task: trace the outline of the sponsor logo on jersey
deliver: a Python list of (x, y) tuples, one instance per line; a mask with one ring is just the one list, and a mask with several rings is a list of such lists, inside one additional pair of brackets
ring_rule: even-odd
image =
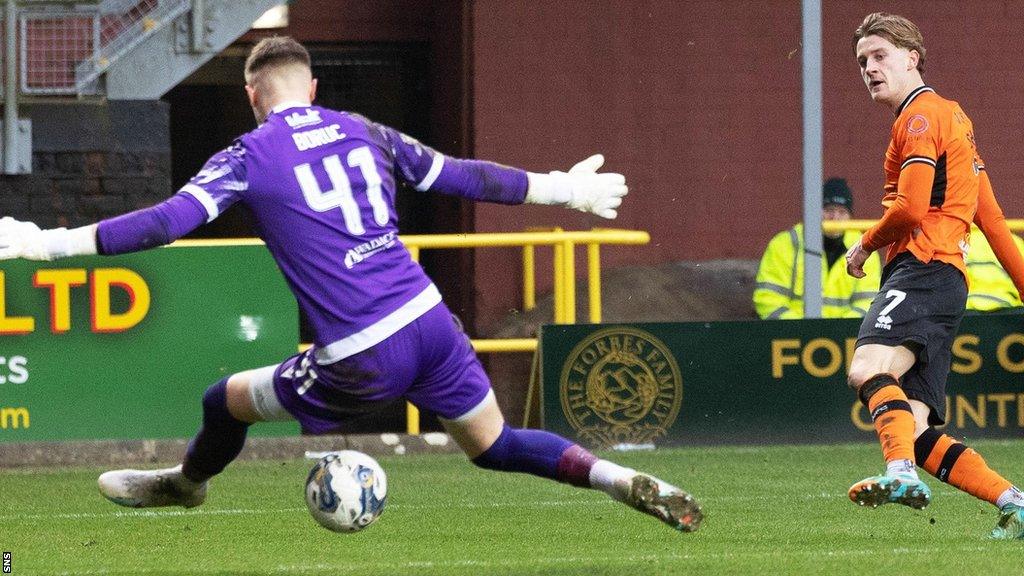
[(329, 126), (306, 131), (293, 133), (292, 136), (297, 149), (301, 151), (307, 150), (344, 139), (347, 134), (339, 132), (340, 127), (337, 123)]
[(379, 237), (350, 249), (346, 254), (344, 262), (347, 269), (351, 269), (358, 264), (366, 260), (374, 255), (391, 247), (396, 243), (396, 232), (390, 232)]
[(648, 444), (665, 435), (678, 416), (682, 398), (682, 380), (677, 361), (668, 347), (650, 333), (640, 329), (623, 327), (600, 330), (579, 343), (566, 358), (560, 381), (560, 394), (563, 411), (580, 439), (595, 446), (609, 447), (621, 444)]
[(892, 317), (888, 315), (878, 315), (875, 325), (875, 328), (887, 330), (891, 330), (893, 321)]
[(314, 109), (307, 109), (305, 113), (294, 112), (286, 116), (285, 120), (291, 128), (300, 128), (317, 124), (322, 122), (319, 111)]
[(928, 120), (922, 114), (916, 114), (908, 119), (907, 124), (907, 131), (911, 134), (920, 134), (928, 130), (929, 126)]

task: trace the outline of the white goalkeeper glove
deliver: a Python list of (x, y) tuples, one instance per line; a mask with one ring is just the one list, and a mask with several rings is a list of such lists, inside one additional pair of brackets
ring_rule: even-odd
[(19, 258), (41, 261), (48, 261), (62, 257), (97, 253), (95, 234), (96, 226), (92, 225), (69, 230), (65, 228), (42, 230), (34, 223), (18, 221), (10, 217), (2, 217), (0, 221), (0, 260)]
[(578, 163), (567, 172), (555, 171), (546, 174), (528, 173), (529, 186), (525, 202), (546, 205), (562, 205), (582, 211), (592, 213), (604, 218), (613, 219), (617, 216), (616, 208), (621, 205), (622, 199), (628, 192), (624, 176), (617, 173), (596, 173), (605, 161), (603, 155), (596, 154)]

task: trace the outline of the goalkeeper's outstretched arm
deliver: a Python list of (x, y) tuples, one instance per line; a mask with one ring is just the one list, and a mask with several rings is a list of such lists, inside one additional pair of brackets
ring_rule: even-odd
[(417, 190), (423, 192), (434, 192), (493, 203), (559, 205), (611, 219), (617, 218), (617, 210), (628, 191), (623, 174), (598, 172), (604, 162), (604, 155), (596, 154), (576, 164), (566, 172), (535, 173), (487, 161), (449, 157), (392, 128), (379, 124), (371, 123), (385, 139), (395, 160), (398, 175)]
[[(153, 206), (103, 220), (98, 223), (69, 230), (64, 228), (41, 230), (35, 223), (18, 221), (10, 217), (0, 218), (0, 260), (16, 258), (45, 261), (71, 256), (96, 254), (111, 255), (140, 251), (171, 243), (216, 217), (220, 211), (215, 200), (196, 183), (202, 183), (211, 188), (221, 187), (228, 191), (240, 188), (245, 179), (245, 166), (241, 159), (244, 155), (240, 146), (233, 145), (211, 157), (200, 172), (176, 194)], [(231, 192), (223, 205), (228, 206), (238, 198)]]
[[(193, 180), (211, 186), (219, 186), (229, 193), (218, 202), (207, 191), (192, 183), (185, 185), (180, 192), (157, 205), (75, 229), (60, 228), (43, 230), (33, 223), (19, 221), (9, 217), (0, 219), (0, 260), (16, 258), (47, 261), (68, 256), (99, 254), (110, 255), (139, 251), (170, 243), (215, 217), (225, 207), (239, 199), (234, 190), (242, 189), (246, 171), (239, 145), (233, 145), (214, 156)], [(444, 156), (393, 130), (379, 126), (391, 145), (399, 174), (418, 189), (456, 195), (474, 200), (512, 204), (528, 203), (546, 205), (560, 205), (610, 219), (617, 218), (617, 210), (628, 191), (623, 175), (616, 173), (598, 173), (604, 161), (602, 154), (594, 155), (578, 163), (566, 172), (534, 173), (485, 161), (456, 159)]]
[(64, 257), (99, 254), (108, 255), (139, 251), (170, 243), (196, 228), (208, 219), (199, 201), (186, 192), (180, 192), (170, 198), (154, 206), (74, 229), (59, 228), (42, 230), (35, 223), (19, 221), (7, 216), (0, 220), (0, 260), (19, 258), (41, 261), (49, 261)]
[(441, 174), (430, 190), (480, 201), (508, 204), (517, 204), (521, 203), (562, 206), (593, 214), (608, 219), (617, 218), (617, 210), (628, 191), (623, 175), (616, 173), (597, 173), (598, 169), (603, 165), (604, 157), (598, 153), (578, 163), (566, 172), (534, 173), (479, 160), (464, 160), (445, 157)]

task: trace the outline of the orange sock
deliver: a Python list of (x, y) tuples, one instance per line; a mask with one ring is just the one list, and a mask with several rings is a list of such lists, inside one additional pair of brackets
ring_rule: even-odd
[(997, 499), (1013, 484), (988, 467), (981, 455), (952, 438), (939, 432), (933, 428), (929, 428), (915, 441), (915, 451), (918, 463), (927, 471), (938, 479), (980, 499), (996, 504)]
[(870, 386), (875, 389), (866, 402), (880, 440), (884, 458), (886, 462), (905, 459), (914, 462), (914, 441), (913, 434), (915, 426), (913, 414), (906, 395), (900, 387), (896, 378), (889, 374), (879, 374), (868, 380), (864, 387)]

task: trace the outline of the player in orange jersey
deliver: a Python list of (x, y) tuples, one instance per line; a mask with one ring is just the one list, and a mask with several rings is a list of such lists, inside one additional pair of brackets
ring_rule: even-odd
[(848, 273), (861, 277), (863, 264), (872, 252), (888, 247), (881, 288), (862, 323), (847, 379), (871, 412), (886, 462), (886, 473), (863, 480), (850, 488), (849, 495), (854, 502), (872, 507), (891, 502), (922, 509), (931, 499), (930, 489), (918, 478), (916, 466), (920, 466), (937, 478), (1000, 508), (1000, 518), (992, 537), (1024, 539), (1024, 494), (989, 467), (978, 453), (932, 427), (945, 422), (945, 386), (951, 360), (951, 346), (965, 309), (967, 293), (965, 255), (969, 248), (971, 221), (979, 226), (1020, 292), (1024, 292), (1024, 259), (1013, 242), (976, 146), (972, 123), (957, 103), (940, 97), (922, 79), (925, 52), (922, 35), (914, 23), (900, 16), (877, 13), (868, 15), (853, 36), (854, 51), (872, 100), (890, 107), (896, 115), (885, 160), (884, 215), (847, 253)]

